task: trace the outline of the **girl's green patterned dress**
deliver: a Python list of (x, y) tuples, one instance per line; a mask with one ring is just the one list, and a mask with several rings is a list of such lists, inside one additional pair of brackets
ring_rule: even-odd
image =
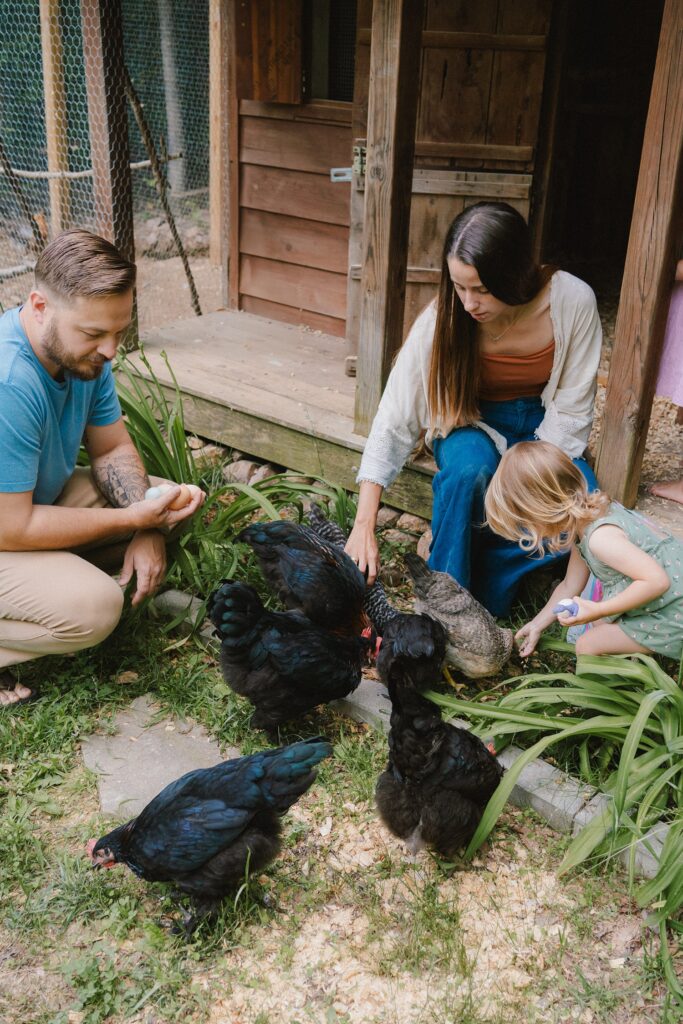
[(647, 518), (612, 501), (605, 516), (598, 519), (587, 528), (579, 544), (579, 550), (594, 575), (602, 582), (604, 599), (610, 598), (621, 592), (632, 582), (631, 578), (606, 565), (591, 553), (588, 542), (593, 531), (600, 526), (610, 524), (620, 527), (630, 541), (655, 559), (668, 573), (671, 583), (669, 589), (660, 597), (613, 618), (629, 637), (651, 650), (678, 660), (683, 654), (683, 542), (667, 533)]

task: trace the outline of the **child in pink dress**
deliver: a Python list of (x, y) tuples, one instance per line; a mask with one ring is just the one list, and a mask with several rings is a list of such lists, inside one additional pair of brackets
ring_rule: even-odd
[[(671, 399), (678, 407), (676, 423), (683, 426), (683, 260), (679, 260), (677, 264), (674, 284), (666, 328), (664, 345), (656, 390), (657, 394)], [(651, 486), (650, 491), (654, 495), (683, 503), (683, 473), (677, 480), (664, 481)]]

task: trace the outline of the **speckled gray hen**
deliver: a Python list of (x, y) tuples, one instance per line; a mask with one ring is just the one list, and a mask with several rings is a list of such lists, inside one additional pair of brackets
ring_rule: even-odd
[(419, 556), (410, 553), (405, 555), (405, 562), (412, 579), (416, 598), (415, 610), (428, 615), (442, 624), (447, 634), (446, 662), (474, 679), (497, 674), (510, 657), (513, 645), (513, 634), (511, 630), (499, 627), (491, 614), (463, 587), (450, 574), (431, 570)]

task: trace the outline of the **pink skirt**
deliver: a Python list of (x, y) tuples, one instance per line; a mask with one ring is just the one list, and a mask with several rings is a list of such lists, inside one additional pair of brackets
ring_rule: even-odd
[(665, 333), (664, 345), (660, 364), (656, 390), (658, 395), (670, 398), (678, 407), (683, 407), (683, 282), (676, 282), (673, 288)]

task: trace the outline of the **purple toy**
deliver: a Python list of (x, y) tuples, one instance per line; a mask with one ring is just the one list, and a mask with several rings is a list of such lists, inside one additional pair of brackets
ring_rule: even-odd
[(567, 613), (572, 616), (577, 615), (579, 608), (578, 604), (571, 599), (563, 599), (551, 610), (557, 615)]

